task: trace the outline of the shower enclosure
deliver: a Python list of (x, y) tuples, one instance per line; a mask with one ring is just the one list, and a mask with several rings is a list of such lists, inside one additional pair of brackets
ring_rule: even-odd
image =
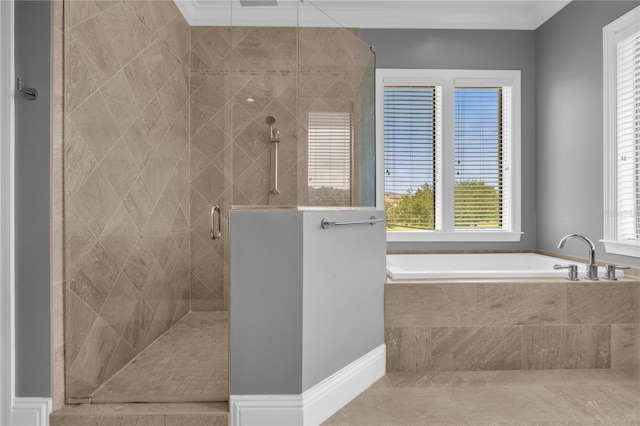
[(149, 1), (98, 3), (64, 1), (63, 57), (64, 67), (64, 120), (62, 187), (64, 206), (64, 303), (56, 308), (64, 318), (64, 401), (85, 403), (116, 373), (120, 371), (161, 336), (166, 336), (190, 312), (226, 312), (229, 305), (229, 212), (232, 206), (321, 206), (344, 207), (374, 206), (375, 196), (374, 87), (375, 53), (360, 40), (358, 30), (343, 27), (310, 1), (233, 1), (211, 2), (219, 21), (210, 26), (189, 26), (173, 2)]

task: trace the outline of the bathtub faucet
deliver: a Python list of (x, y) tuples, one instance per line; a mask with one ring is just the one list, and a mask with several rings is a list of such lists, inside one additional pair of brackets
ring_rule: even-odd
[(589, 246), (589, 263), (587, 266), (586, 279), (596, 281), (598, 280), (598, 268), (595, 262), (595, 246), (593, 242), (589, 239), (581, 235), (575, 234), (569, 234), (562, 238), (559, 243), (558, 248), (562, 250), (567, 240), (575, 238), (582, 240)]

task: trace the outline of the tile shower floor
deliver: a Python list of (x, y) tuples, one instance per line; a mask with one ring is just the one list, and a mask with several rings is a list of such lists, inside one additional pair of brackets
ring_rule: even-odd
[(92, 394), (92, 402), (99, 403), (152, 402), (179, 402), (228, 401), (228, 318), (226, 312), (190, 312)]
[(609, 426), (640, 425), (640, 385), (636, 374), (616, 370), (540, 370), (536, 371), (443, 372), (424, 374), (389, 373), (325, 422), (323, 426), (384, 425), (558, 425), (605, 425)]

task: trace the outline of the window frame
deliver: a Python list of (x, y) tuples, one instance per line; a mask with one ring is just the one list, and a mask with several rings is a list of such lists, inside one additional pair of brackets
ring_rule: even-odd
[(607, 253), (640, 258), (640, 242), (622, 241), (618, 239), (617, 198), (618, 179), (617, 174), (617, 154), (618, 150), (617, 131), (617, 60), (616, 56), (617, 42), (622, 38), (634, 33), (640, 23), (640, 6), (633, 9), (603, 28), (603, 94), (604, 112), (603, 129), (604, 149), (603, 156), (604, 162), (603, 166), (604, 174), (604, 209), (603, 213), (604, 223), (604, 237), (599, 241), (603, 243)]
[[(442, 230), (396, 231), (387, 231), (387, 242), (519, 242), (521, 237), (521, 72), (517, 70), (465, 70), (443, 69), (395, 69), (377, 68), (376, 73), (376, 202), (377, 208), (384, 208), (384, 85), (442, 85), (442, 149), (440, 155), (440, 163), (442, 167), (443, 194), (451, 194), (442, 198), (443, 212), (450, 212), (450, 224), (445, 222)], [(454, 145), (452, 140), (454, 132), (454, 90), (456, 81), (472, 84), (512, 86), (512, 143), (511, 156), (512, 180), (511, 201), (512, 209), (511, 222), (512, 226), (511, 230), (453, 230)], [(443, 220), (449, 216), (443, 213)]]

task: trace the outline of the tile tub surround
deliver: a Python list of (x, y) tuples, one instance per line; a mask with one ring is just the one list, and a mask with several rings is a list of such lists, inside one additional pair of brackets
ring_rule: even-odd
[(385, 288), (385, 330), (387, 349), (387, 370), (418, 373), (434, 371), (511, 370), (598, 369), (638, 369), (640, 365), (640, 278), (626, 277), (616, 282), (606, 281), (592, 282), (586, 281), (570, 282), (563, 279), (532, 279), (456, 281), (388, 282)]
[[(308, 112), (352, 112), (354, 123), (359, 121), (362, 72), (361, 53), (363, 44), (357, 30), (334, 28), (241, 27), (191, 27), (190, 110), (190, 197), (191, 306), (192, 310), (225, 310), (228, 306), (228, 212), (233, 205), (325, 205), (326, 201), (308, 198), (307, 149)], [(281, 131), (279, 149), (279, 195), (270, 195), (271, 159), (268, 129), (265, 119), (269, 114), (277, 119), (275, 126)], [(214, 241), (209, 238), (209, 215), (211, 206), (218, 204), (222, 209), (222, 238)], [(354, 143), (358, 142), (359, 130), (356, 125)]]
[(86, 397), (184, 315), (189, 309), (189, 134), (189, 28), (173, 1), (142, 1), (104, 2), (64, 1), (64, 105), (63, 174), (64, 220), (65, 392), (67, 397)]
[(51, 235), (50, 240), (51, 310), (51, 397), (53, 410), (61, 408), (64, 404), (65, 399), (64, 378), (65, 374), (64, 365), (64, 316), (63, 312), (65, 283), (64, 278), (64, 187), (63, 147), (64, 99), (63, 93), (64, 81), (63, 59), (64, 55), (64, 26), (63, 22), (64, 12), (62, 0), (53, 0), (51, 4), (51, 89), (51, 182), (50, 217)]

